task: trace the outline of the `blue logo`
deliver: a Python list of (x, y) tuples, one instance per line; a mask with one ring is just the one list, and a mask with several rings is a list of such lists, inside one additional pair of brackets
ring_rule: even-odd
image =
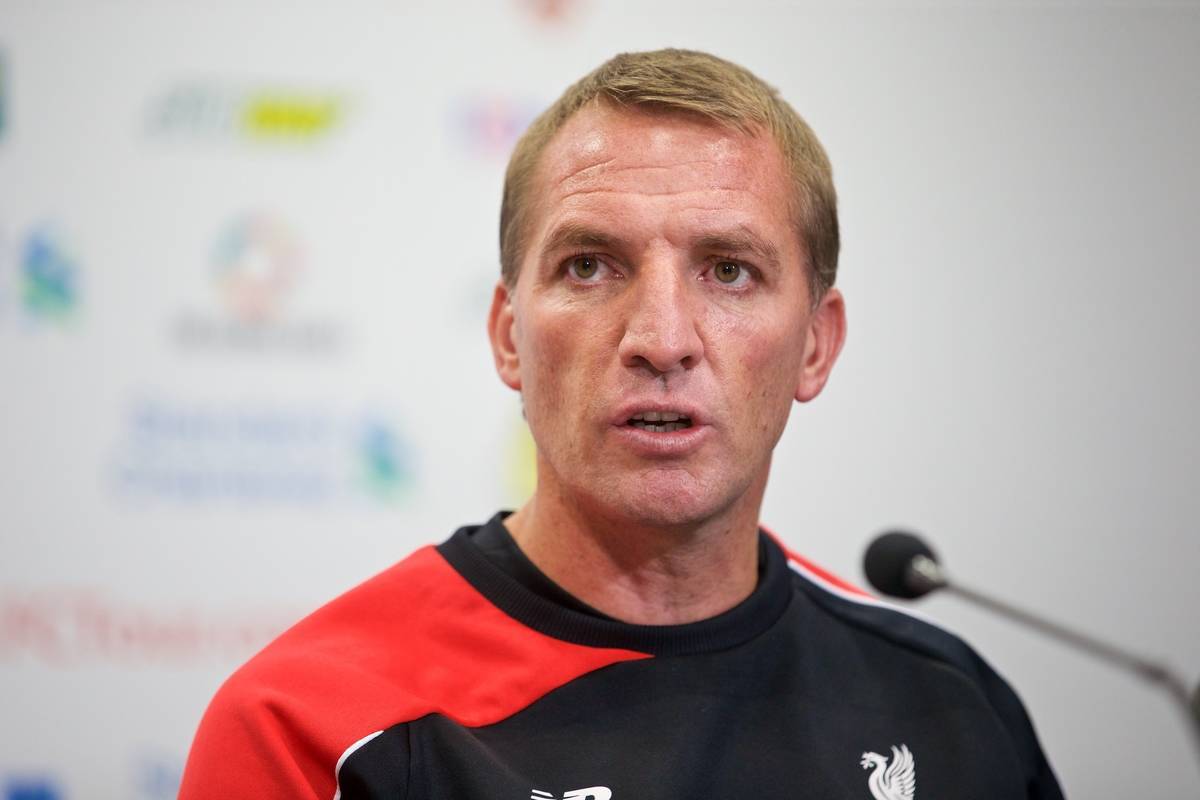
[(35, 228), (26, 238), (22, 245), (19, 260), (21, 300), (26, 311), (31, 318), (61, 323), (71, 319), (79, 303), (79, 262), (60, 233), (49, 225), (42, 225)]
[(45, 775), (29, 774), (27, 775), (17, 775), (6, 778), (3, 784), (2, 800), (62, 800), (65, 796), (56, 781)]

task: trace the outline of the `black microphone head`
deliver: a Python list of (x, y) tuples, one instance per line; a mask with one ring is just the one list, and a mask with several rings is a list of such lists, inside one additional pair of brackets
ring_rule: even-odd
[(878, 591), (886, 595), (907, 599), (912, 599), (922, 596), (937, 587), (932, 584), (911, 580), (910, 572), (913, 560), (919, 556), (924, 556), (936, 563), (938, 559), (929, 546), (914, 534), (898, 530), (882, 533), (873, 540), (865, 552), (863, 565), (865, 574), (870, 584)]

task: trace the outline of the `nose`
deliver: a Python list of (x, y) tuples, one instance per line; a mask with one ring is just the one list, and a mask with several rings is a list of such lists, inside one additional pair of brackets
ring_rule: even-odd
[(654, 378), (691, 369), (703, 359), (704, 345), (698, 329), (700, 310), (697, 305), (698, 300), (684, 273), (668, 262), (644, 266), (638, 273), (627, 295), (631, 304), (627, 318), (626, 328), (618, 349), (622, 364), (630, 368), (647, 372)]

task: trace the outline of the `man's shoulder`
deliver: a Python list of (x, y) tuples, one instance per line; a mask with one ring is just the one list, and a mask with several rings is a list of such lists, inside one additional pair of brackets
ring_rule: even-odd
[(853, 636), (872, 640), (886, 647), (908, 652), (918, 657), (940, 661), (974, 681), (994, 678), (994, 673), (973, 648), (962, 639), (920, 612), (879, 599), (870, 593), (785, 547), (784, 551), (793, 577), (793, 584), (832, 620), (850, 631)]
[[(829, 625), (842, 632), (859, 656), (865, 653), (875, 669), (885, 672), (902, 662), (908, 667), (918, 663), (969, 691), (990, 709), (995, 720), (1007, 731), (1011, 744), (1031, 776), (1035, 775), (1039, 784), (1047, 787), (1045, 796), (1060, 796), (1025, 707), (1011, 686), (963, 639), (918, 612), (879, 599), (797, 554), (785, 549), (794, 585), (820, 612)], [(909, 677), (915, 673), (907, 670), (902, 676)]]
[(269, 786), (293, 796), (331, 796), (334, 789), (334, 761), (347, 745), (392, 717), (420, 709), (404, 679), (410, 668), (415, 638), (424, 634), (407, 621), (436, 625), (435, 598), (428, 590), (445, 586), (454, 574), (432, 547), (425, 547), (333, 600), (292, 626), (237, 670), (222, 685), (206, 710), (190, 754), (180, 794), (181, 798), (237, 797), (253, 786)]
[(423, 632), (407, 623), (410, 617), (432, 624), (436, 621), (428, 615), (437, 611), (438, 589), (443, 593), (456, 589), (452, 584), (456, 574), (430, 544), (418, 549), (405, 558), (327, 602), (297, 622), (262, 649), (231, 676), (227, 684), (248, 684), (285, 678), (299, 665), (325, 664), (347, 671), (383, 666), (379, 649), (394, 651), (410, 643), (410, 638)]
[[(239, 669), (220, 688), (202, 719), (185, 771), (180, 797), (186, 800), (259, 796), (330, 797), (336, 789), (337, 766), (354, 748), (385, 729), (436, 713), (470, 727), (495, 723), (579, 675), (642, 654), (574, 645), (539, 633), (507, 615), (470, 584), (435, 547), (426, 547), (330, 602), (290, 628)], [(271, 791), (254, 795), (245, 793), (252, 787), (270, 787)]]

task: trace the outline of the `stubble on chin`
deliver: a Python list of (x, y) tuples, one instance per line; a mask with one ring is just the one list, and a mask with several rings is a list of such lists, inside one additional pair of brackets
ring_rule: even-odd
[(684, 467), (657, 467), (599, 478), (580, 485), (566, 487), (570, 503), (582, 512), (618, 524), (626, 524), (634, 527), (689, 530), (727, 514), (743, 500), (752, 488), (753, 480), (746, 486), (730, 486), (726, 475), (698, 475), (695, 470)]

